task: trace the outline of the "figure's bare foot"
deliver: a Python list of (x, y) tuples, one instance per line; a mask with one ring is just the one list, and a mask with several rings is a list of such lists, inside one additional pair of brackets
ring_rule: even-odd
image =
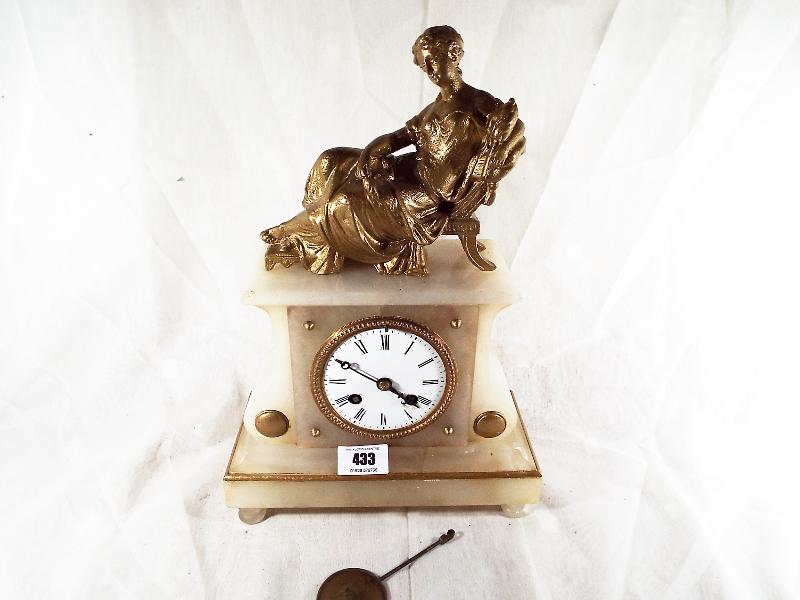
[(279, 225), (268, 229), (261, 232), (261, 239), (268, 244), (273, 245), (277, 244), (281, 244), (284, 240), (285, 234), (282, 225)]

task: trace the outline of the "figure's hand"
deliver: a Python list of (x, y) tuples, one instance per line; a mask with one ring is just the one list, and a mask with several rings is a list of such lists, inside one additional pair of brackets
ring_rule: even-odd
[(366, 147), (361, 153), (355, 167), (355, 174), (357, 178), (362, 179), (370, 177), (377, 172), (380, 167), (380, 158), (373, 155), (369, 147)]

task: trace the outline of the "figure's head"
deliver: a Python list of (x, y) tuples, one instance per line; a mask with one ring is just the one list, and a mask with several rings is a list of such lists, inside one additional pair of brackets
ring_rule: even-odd
[(421, 68), (435, 85), (442, 87), (449, 85), (453, 81), (461, 82), (461, 71), (459, 67), (459, 63), (463, 54), (463, 39), (457, 31), (448, 25), (429, 27), (418, 37), (412, 48), (414, 63)]

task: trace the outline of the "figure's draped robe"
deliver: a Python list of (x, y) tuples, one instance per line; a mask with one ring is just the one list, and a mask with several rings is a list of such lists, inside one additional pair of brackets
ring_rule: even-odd
[(468, 112), (454, 111), (444, 115), (436, 115), (434, 102), (407, 123), (406, 128), (417, 152), (386, 158), (391, 176), (380, 174), (362, 180), (355, 176), (355, 166), (361, 151), (354, 148), (335, 148), (322, 153), (310, 171), (306, 184), (303, 204), (305, 211), (272, 231), (281, 246), (294, 248), (306, 269), (319, 274), (340, 272), (345, 258), (375, 265), (379, 273), (427, 274), (423, 247), (433, 242), (441, 233), (447, 223), (454, 194), (461, 183), (470, 161), (477, 151), (486, 132), (485, 125)]

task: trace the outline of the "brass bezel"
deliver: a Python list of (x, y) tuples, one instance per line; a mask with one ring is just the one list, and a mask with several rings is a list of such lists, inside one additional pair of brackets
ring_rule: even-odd
[[(403, 317), (372, 316), (355, 320), (333, 332), (318, 350), (312, 363), (310, 378), (312, 396), (319, 409), (328, 420), (349, 433), (379, 439), (395, 439), (421, 431), (441, 416), (450, 405), (455, 389), (458, 375), (456, 363), (448, 346), (436, 332), (424, 325)], [(441, 401), (435, 410), (419, 422), (406, 427), (389, 431), (375, 430), (353, 425), (339, 416), (330, 403), (323, 388), (323, 378), (324, 366), (333, 352), (347, 339), (360, 332), (381, 327), (388, 327), (405, 331), (418, 336), (430, 344), (442, 359), (445, 369), (445, 386)]]

